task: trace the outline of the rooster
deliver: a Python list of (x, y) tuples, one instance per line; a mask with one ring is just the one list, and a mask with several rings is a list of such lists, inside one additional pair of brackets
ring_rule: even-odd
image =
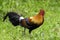
[(41, 9), (38, 14), (32, 17), (25, 18), (20, 15), (16, 14), (18, 13), (12, 12), (8, 12), (6, 15), (6, 17), (5, 15), (3, 20), (4, 22), (8, 15), (9, 18), (9, 20), (14, 26), (21, 25), (19, 26), (24, 27), (24, 33), (26, 28), (29, 29), (29, 34), (31, 34), (32, 30), (36, 29), (37, 28), (42, 25), (44, 21), (44, 17), (45, 11), (42, 9)]

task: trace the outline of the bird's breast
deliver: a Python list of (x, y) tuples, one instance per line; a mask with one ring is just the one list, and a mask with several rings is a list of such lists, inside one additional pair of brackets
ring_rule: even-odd
[(41, 24), (42, 23), (44, 19), (41, 17), (34, 17), (36, 18), (32, 18), (31, 21), (32, 22), (36, 24)]

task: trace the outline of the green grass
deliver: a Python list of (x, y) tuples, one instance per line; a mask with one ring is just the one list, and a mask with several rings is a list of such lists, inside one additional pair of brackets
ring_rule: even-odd
[[(2, 0), (4, 1), (0, 0), (0, 40), (60, 40), (60, 0)], [(28, 32), (28, 28), (26, 31), (26, 35), (24, 36), (22, 35), (23, 29), (23, 28), (19, 26), (15, 27), (8, 21), (8, 17), (5, 22), (1, 21), (3, 20), (3, 16), (6, 15), (7, 12), (12, 11), (16, 12), (23, 15), (25, 17), (29, 17), (35, 15), (37, 14), (35, 13), (38, 13), (40, 9), (44, 9), (45, 10), (45, 14), (44, 19), (45, 17), (44, 24), (43, 25), (36, 29), (32, 31), (32, 35), (31, 39)]]

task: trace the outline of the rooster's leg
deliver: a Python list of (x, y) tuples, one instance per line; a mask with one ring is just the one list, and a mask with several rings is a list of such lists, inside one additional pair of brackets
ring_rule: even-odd
[(25, 34), (26, 28), (24, 28), (24, 30), (22, 32), (22, 36), (26, 35)]
[(32, 30), (30, 28), (29, 32), (30, 38), (32, 37), (31, 32)]
[(24, 36), (25, 34), (26, 28), (24, 28)]
[(33, 30), (29, 30), (29, 34), (31, 34), (31, 31)]

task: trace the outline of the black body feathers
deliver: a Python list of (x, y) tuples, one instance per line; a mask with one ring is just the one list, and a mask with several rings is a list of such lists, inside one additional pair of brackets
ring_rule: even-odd
[(6, 15), (6, 17), (5, 15), (3, 20), (4, 22), (6, 18), (9, 17), (9, 21), (15, 26), (19, 25), (19, 17), (21, 16), (14, 12), (8, 12)]

